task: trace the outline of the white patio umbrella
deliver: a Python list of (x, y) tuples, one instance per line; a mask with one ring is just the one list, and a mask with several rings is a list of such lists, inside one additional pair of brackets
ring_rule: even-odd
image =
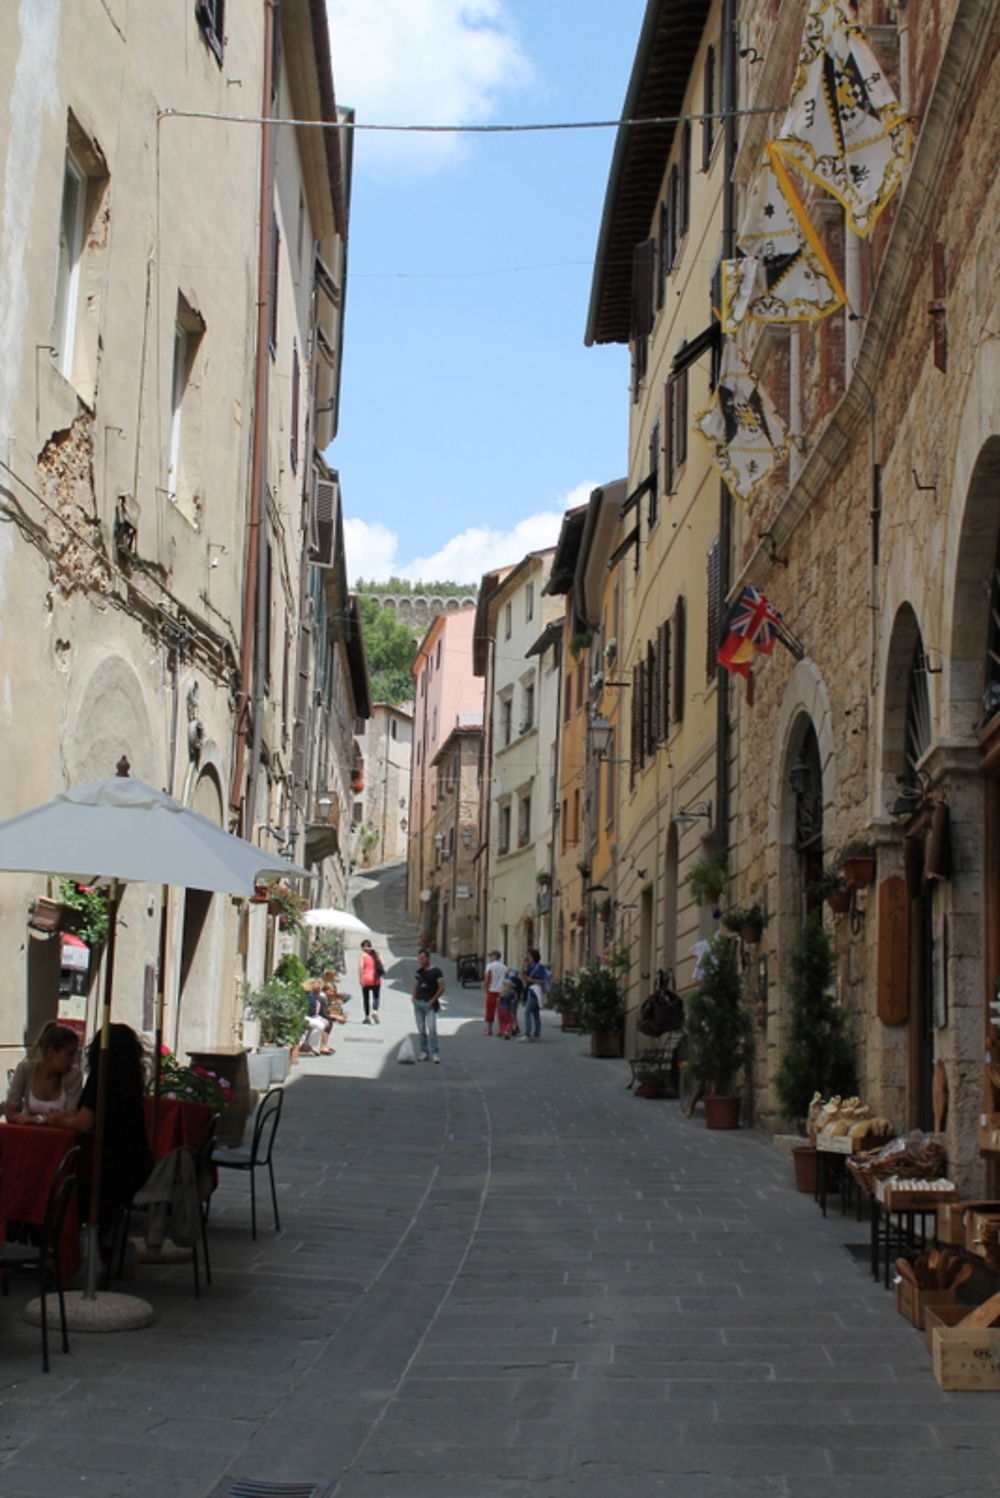
[[(0, 870), (65, 875), (85, 882), (103, 878), (112, 880), (102, 1016), (102, 1053), (106, 1053), (112, 1000), (119, 883), (148, 882), (239, 895), (252, 895), (259, 880), (268, 876), (311, 877), (308, 871), (221, 829), (173, 797), (129, 776), (127, 759), (121, 759), (116, 776), (63, 791), (51, 801), (0, 822)], [(87, 1299), (95, 1299), (99, 1195), (108, 1065), (99, 1068), (88, 1250)]]
[(338, 929), (347, 933), (365, 936), (371, 934), (371, 928), (352, 912), (331, 908), (319, 908), (305, 911), (301, 919), (303, 925), (313, 928), (326, 929)]

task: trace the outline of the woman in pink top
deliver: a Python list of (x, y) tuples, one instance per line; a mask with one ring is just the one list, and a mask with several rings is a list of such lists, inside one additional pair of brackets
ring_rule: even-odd
[(384, 969), (382, 961), (369, 939), (364, 939), (361, 944), (359, 963), (359, 977), (364, 1007), (364, 1024), (380, 1024), (379, 1013), (381, 979)]

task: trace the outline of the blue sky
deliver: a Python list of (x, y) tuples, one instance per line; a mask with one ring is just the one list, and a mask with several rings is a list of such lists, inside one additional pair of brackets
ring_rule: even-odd
[[(389, 576), (478, 582), (483, 572), (555, 541), (563, 509), (584, 499), (595, 484), (624, 474), (627, 449), (627, 350), (583, 345), (593, 263), (615, 132), (611, 129), (477, 136), (366, 133), (356, 136), (340, 433), (327, 455), (342, 477), (349, 578)], [(497, 124), (619, 118), (647, 0), (333, 0), (328, 0), (337, 102), (356, 109), (359, 122)]]

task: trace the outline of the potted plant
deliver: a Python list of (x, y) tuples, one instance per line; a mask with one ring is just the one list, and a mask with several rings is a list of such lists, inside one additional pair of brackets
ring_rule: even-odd
[(580, 859), (577, 864), (577, 869), (584, 881), (589, 878), (591, 874), (591, 864), (589, 860), (585, 859)]
[(306, 1027), (308, 1001), (303, 989), (273, 974), (259, 989), (250, 992), (246, 998), (246, 1008), (251, 1017), (258, 1021), (260, 1046), (276, 1048), (281, 1054), (271, 1072), (271, 1081), (284, 1080), (291, 1057), (291, 1049), (298, 1046)]
[(858, 838), (848, 841), (839, 852), (838, 863), (843, 872), (844, 881), (848, 889), (855, 887), (862, 888), (874, 883), (876, 871), (876, 856), (874, 842), (868, 838)]
[(561, 1028), (565, 1031), (578, 1030), (579, 1023), (574, 975), (570, 973), (553, 982), (546, 997), (546, 1006), (559, 1014), (561, 1018)]
[(634, 1072), (635, 1086), (635, 1095), (647, 1098), (663, 1098), (665, 1094), (665, 1083), (662, 1069), (647, 1067), (636, 1067)]
[(591, 1055), (599, 1057), (616, 1057), (622, 1054), (622, 1032), (625, 1016), (625, 1004), (621, 986), (622, 964), (620, 956), (614, 956), (607, 963), (592, 959), (587, 960), (573, 974), (576, 1010), (579, 1030), (591, 1037)]
[(717, 905), (729, 876), (725, 856), (717, 852), (709, 852), (694, 861), (686, 873), (685, 879), (692, 897), (699, 903)]
[(725, 928), (737, 934), (744, 943), (751, 944), (759, 943), (766, 920), (762, 907), (756, 903), (749, 906), (736, 906), (726, 911), (722, 918), (722, 923)]
[(617, 638), (611, 637), (605, 646), (604, 654), (606, 663), (608, 667), (613, 669), (617, 661), (618, 651), (618, 643)]
[(273, 883), (268, 886), (268, 914), (279, 916), (279, 929), (283, 932), (294, 934), (303, 930), (301, 917), (310, 904), (306, 897), (282, 883)]
[[(812, 911), (798, 933), (790, 953), (787, 990), (790, 1003), (787, 1038), (774, 1082), (775, 1092), (784, 1115), (802, 1131), (813, 1094), (818, 1092), (824, 1097), (853, 1094), (856, 1086), (856, 1069), (851, 1045), (845, 1030), (845, 1016), (831, 990), (834, 973), (834, 955), (829, 936), (823, 928), (820, 912)], [(813, 1189), (808, 1183), (808, 1168), (815, 1165), (815, 1146), (806, 1140), (794, 1149), (797, 1183), (800, 1189)]]
[(825, 901), (833, 913), (842, 914), (850, 908), (850, 890), (846, 884), (843, 875), (835, 868), (824, 869), (818, 879), (809, 886), (809, 894), (816, 901)]
[(541, 870), (536, 873), (536, 881), (538, 885), (544, 888), (548, 888), (552, 882), (552, 877), (551, 873), (545, 870)]
[(749, 1059), (752, 1051), (752, 1018), (742, 1002), (740, 987), (739, 960), (736, 944), (718, 932), (709, 941), (701, 962), (701, 979), (685, 1004), (685, 1029), (688, 1044), (687, 1067), (698, 1091), (704, 1095), (706, 1125), (711, 1128), (738, 1128), (741, 1097), (735, 1090), (737, 1078)]
[(71, 930), (89, 946), (100, 946), (107, 937), (109, 924), (108, 901), (108, 890), (104, 887), (84, 885), (68, 879), (60, 879), (58, 886), (58, 898), (65, 910), (60, 924), (62, 928)]

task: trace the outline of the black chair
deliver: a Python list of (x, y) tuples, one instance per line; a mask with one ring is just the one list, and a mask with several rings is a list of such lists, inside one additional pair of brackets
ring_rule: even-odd
[[(22, 1243), (0, 1243), (0, 1271), (19, 1270), (36, 1271), (39, 1279), (40, 1317), (42, 1336), (42, 1364), (44, 1372), (49, 1372), (47, 1310), (46, 1292), (51, 1278), (54, 1282), (59, 1302), (63, 1352), (69, 1352), (61, 1259), (61, 1238), (68, 1204), (77, 1185), (77, 1172), (81, 1148), (76, 1146), (66, 1152), (58, 1165), (48, 1195), (45, 1214), (37, 1245)], [(4, 1277), (4, 1294), (9, 1293), (6, 1271)]]
[(249, 1172), (251, 1192), (251, 1216), (252, 1238), (256, 1240), (256, 1196), (255, 1177), (257, 1168), (266, 1166), (269, 1174), (275, 1231), (280, 1231), (280, 1224), (272, 1158), (273, 1147), (283, 1103), (283, 1091), (279, 1088), (268, 1091), (261, 1101), (256, 1116), (250, 1148), (216, 1148), (211, 1155), (211, 1163), (215, 1166)]
[[(217, 1110), (209, 1118), (197, 1149), (182, 1145), (163, 1159), (172, 1164), (184, 1150), (192, 1157), (197, 1195), (198, 1227), (205, 1267), (206, 1283), (211, 1284), (212, 1278), (207, 1236), (207, 1227), (210, 1196), (215, 1184), (212, 1159), (221, 1114)], [(116, 1252), (112, 1259), (117, 1262), (116, 1275), (120, 1278), (123, 1272), (125, 1254), (130, 1233), (131, 1215), (136, 1206), (143, 1207), (142, 1188), (126, 1206), (117, 1233)], [(200, 1298), (200, 1285), (198, 1261), (198, 1238), (191, 1242), (193, 1278), (195, 1298)], [(190, 1218), (191, 1197), (182, 1205), (187, 1208), (185, 1217)], [(110, 1288), (110, 1261), (105, 1289)], [(177, 1204), (175, 1200), (170, 1213)]]

